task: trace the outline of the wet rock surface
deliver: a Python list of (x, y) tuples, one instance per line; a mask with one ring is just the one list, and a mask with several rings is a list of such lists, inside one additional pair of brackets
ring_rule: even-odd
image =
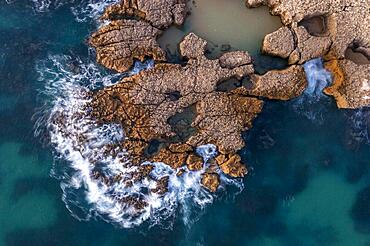
[[(285, 26), (273, 33), (267, 35), (264, 41), (262, 49), (265, 53), (284, 58), (289, 57), (289, 64), (302, 64), (307, 61), (314, 58), (325, 56), (326, 60), (331, 71), (335, 71), (343, 77), (336, 76), (333, 86), (326, 90), (328, 95), (333, 95), (337, 102), (339, 108), (357, 108), (370, 105), (368, 99), (370, 93), (359, 89), (364, 79), (368, 80), (370, 76), (368, 72), (369, 68), (370, 38), (370, 2), (365, 0), (360, 1), (354, 0), (341, 1), (331, 0), (322, 1), (320, 0), (309, 1), (299, 0), (283, 0), (279, 1), (273, 0), (246, 0), (247, 7), (257, 7), (261, 5), (267, 5), (273, 15), (280, 15), (282, 22)], [(348, 57), (348, 47), (360, 54), (355, 57), (352, 52)], [(352, 77), (356, 68), (356, 76)], [(292, 48), (292, 39), (294, 44), (294, 48)], [(339, 60), (335, 62), (331, 61)]]

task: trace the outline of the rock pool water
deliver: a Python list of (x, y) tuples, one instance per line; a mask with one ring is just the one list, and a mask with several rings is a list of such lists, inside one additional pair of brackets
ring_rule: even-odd
[[(61, 198), (62, 194), (58, 180), (54, 178), (58, 173), (51, 174), (53, 160), (50, 147), (43, 147), (42, 143), (48, 141), (43, 131), (38, 139), (34, 137), (34, 122), (38, 117), (36, 113), (46, 100), (38, 93), (44, 90), (44, 81), (38, 79), (37, 64), (55, 55), (66, 55), (80, 59), (86, 63), (95, 61), (85, 43), (88, 33), (96, 28), (96, 21), (87, 16), (99, 7), (89, 4), (97, 1), (80, 0), (49, 1), (14, 0), (0, 2), (0, 158), (0, 245), (219, 245), (366, 245), (370, 243), (370, 196), (368, 191), (370, 171), (370, 157), (368, 133), (370, 110), (338, 111), (333, 100), (324, 96), (312, 99), (308, 95), (289, 102), (267, 101), (263, 112), (254, 123), (254, 128), (244, 135), (248, 147), (240, 152), (252, 169), (244, 181), (245, 189), (234, 198), (231, 191), (205, 209), (197, 222), (185, 227), (180, 216), (176, 219), (172, 229), (164, 229), (158, 226), (148, 229), (148, 224), (132, 229), (121, 229), (99, 220), (79, 221), (72, 217)], [(229, 39), (229, 33), (206, 33), (206, 27), (197, 27), (205, 36), (214, 37), (213, 42), (223, 43), (223, 35), (228, 35), (227, 39), (234, 48), (249, 48), (252, 54), (265, 33), (274, 30), (276, 25), (262, 20), (249, 27), (246, 25), (241, 38)], [(253, 41), (244, 47), (237, 44), (247, 36), (253, 36)], [(226, 6), (227, 0), (218, 0), (220, 5), (209, 7), (216, 10), (218, 6)], [(256, 32), (249, 30), (257, 24), (261, 25)], [(207, 1), (195, 1), (199, 7)], [(85, 22), (77, 22), (76, 15)], [(214, 23), (210, 17), (210, 25)], [(78, 66), (75, 71), (78, 75)]]

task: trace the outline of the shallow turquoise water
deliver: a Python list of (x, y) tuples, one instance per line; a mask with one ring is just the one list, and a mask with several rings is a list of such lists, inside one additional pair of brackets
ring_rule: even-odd
[(62, 194), (58, 180), (50, 176), (53, 163), (51, 147), (42, 145), (42, 139), (34, 137), (34, 121), (33, 116), (44, 100), (37, 93), (45, 87), (43, 81), (39, 81), (36, 66), (40, 60), (45, 60), (50, 55), (67, 55), (87, 60), (92, 59), (84, 42), (88, 35), (95, 27), (95, 21), (79, 23), (71, 12), (70, 7), (81, 5), (81, 1), (64, 1), (64, 5), (58, 8), (50, 6), (47, 12), (34, 12), (32, 1), (20, 0), (9, 4), (0, 2), (0, 207), (0, 245), (196, 245), (370, 245), (370, 192), (365, 188), (369, 187), (370, 150), (366, 137), (370, 114), (368, 110), (356, 111), (338, 111), (331, 99), (323, 98), (316, 102), (309, 98), (303, 98), (289, 102), (268, 101), (263, 112), (254, 123), (255, 127), (244, 136), (248, 146), (240, 152), (252, 171), (244, 181), (245, 189), (235, 197), (226, 194), (205, 209), (199, 220), (190, 227), (185, 227), (179, 217), (171, 229), (164, 229), (158, 226), (148, 229), (147, 223), (135, 229), (121, 229), (100, 220), (79, 221), (72, 217), (61, 198)]

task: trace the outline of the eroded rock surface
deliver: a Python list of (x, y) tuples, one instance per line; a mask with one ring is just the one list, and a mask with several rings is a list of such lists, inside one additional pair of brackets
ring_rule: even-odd
[(286, 69), (280, 70), (272, 70), (268, 72), (263, 75), (252, 75), (251, 78), (252, 88), (248, 89), (244, 87), (242, 87), (235, 89), (235, 92), (240, 94), (258, 96), (271, 99), (284, 100), (289, 100), (296, 97), (300, 96), (303, 92), (307, 86), (307, 82), (304, 70), (302, 66), (294, 65)]
[[(308, 1), (304, 0), (246, 0), (247, 7), (257, 7), (261, 5), (267, 5), (273, 15), (280, 15), (282, 22), (285, 26), (273, 33), (267, 35), (264, 41), (262, 49), (265, 53), (289, 59), (289, 64), (302, 64), (308, 60), (319, 57), (325, 56), (328, 66), (333, 69), (332, 61), (337, 60), (334, 64), (339, 64), (334, 70), (341, 70), (341, 78), (335, 77), (334, 85), (325, 92), (330, 95), (335, 95), (339, 108), (356, 108), (370, 105), (367, 99), (370, 93), (354, 88), (364, 80), (368, 80), (370, 76), (368, 72), (369, 68), (370, 55), (370, 2), (367, 0), (348, 0), (344, 1), (332, 0), (312, 0)], [(349, 56), (348, 48), (352, 48), (363, 55), (356, 60), (353, 55)], [(362, 74), (363, 78), (357, 77), (353, 80), (352, 76), (354, 69), (357, 69), (356, 75)], [(292, 50), (292, 40), (294, 40), (294, 47)], [(347, 62), (351, 60), (354, 62)]]
[(166, 54), (159, 46), (156, 40), (164, 29), (168, 28), (171, 24), (182, 25), (186, 16), (186, 0), (158, 0), (154, 1), (138, 0), (123, 0), (119, 3), (108, 7), (101, 18), (111, 21), (108, 25), (104, 26), (91, 36), (90, 43), (96, 50), (98, 62), (106, 67), (120, 72), (124, 72), (130, 69), (134, 62), (134, 59), (144, 60), (145, 57), (150, 57), (157, 61), (166, 61)]
[(166, 28), (173, 24), (180, 25), (184, 22), (187, 10), (186, 5), (187, 0), (157, 0), (153, 1), (143, 0), (121, 0), (121, 2), (117, 4), (109, 6), (105, 11), (101, 18), (104, 19), (111, 20), (125, 18), (130, 17), (134, 18), (141, 19), (149, 23), (153, 26), (159, 28)]
[(146, 57), (151, 57), (155, 60), (160, 61), (165, 61), (166, 57), (165, 53), (159, 46), (156, 39), (161, 33), (160, 30), (143, 21), (131, 20), (116, 20), (101, 28), (95, 33), (91, 34), (90, 43), (91, 45), (96, 48), (97, 58), (98, 62), (108, 68), (113, 69), (119, 72), (124, 72), (130, 69), (134, 62), (134, 59), (138, 59), (143, 61)]
[(325, 93), (332, 96), (336, 99), (337, 105), (340, 108), (357, 108), (361, 107), (365, 105), (370, 105), (370, 66), (365, 66), (356, 64), (349, 60), (332, 60), (325, 64), (326, 69), (330, 71), (333, 75), (333, 79), (334, 83), (329, 87), (324, 90)]
[[(240, 133), (250, 128), (252, 121), (262, 109), (263, 102), (258, 99), (232, 92), (216, 92), (217, 84), (232, 77), (239, 78), (251, 75), (254, 71), (249, 55), (244, 52), (235, 52), (227, 53), (219, 59), (209, 60), (204, 56), (206, 41), (191, 33), (184, 38), (180, 45), (181, 55), (189, 59), (186, 65), (172, 64), (157, 64), (151, 69), (143, 71), (136, 75), (125, 78), (119, 83), (99, 91), (95, 94), (91, 105), (93, 109), (92, 116), (103, 122), (113, 122), (120, 123), (125, 130), (126, 138), (122, 145), (128, 151), (133, 163), (139, 165), (146, 161), (153, 161), (166, 163), (175, 169), (187, 165), (190, 170), (199, 170), (203, 168), (203, 164), (195, 152), (195, 147), (206, 144), (212, 144), (216, 145), (220, 154), (227, 157), (224, 162), (219, 164), (219, 169), (233, 177), (243, 177), (247, 171), (236, 152), (245, 145)], [(219, 183), (218, 174), (214, 172), (203, 177), (202, 184), (212, 191), (216, 190)], [(160, 142), (158, 149), (147, 154), (153, 140)], [(190, 131), (189, 136), (183, 137), (175, 130), (182, 125), (181, 131)], [(194, 120), (188, 115), (195, 114)], [(182, 114), (188, 110), (188, 114)], [(190, 125), (185, 122), (190, 121)]]

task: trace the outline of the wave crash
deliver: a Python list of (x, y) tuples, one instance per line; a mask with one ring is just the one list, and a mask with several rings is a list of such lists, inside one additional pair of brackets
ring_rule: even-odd
[[(215, 146), (211, 144), (199, 146), (196, 151), (202, 157), (204, 162), (203, 169), (198, 171), (183, 170), (182, 174), (162, 162), (146, 162), (134, 166), (129, 160), (128, 153), (117, 144), (125, 140), (125, 134), (120, 124), (103, 124), (95, 121), (88, 113), (92, 111), (88, 107), (93, 91), (98, 88), (111, 85), (117, 76), (105, 73), (92, 63), (86, 65), (81, 61), (77, 62), (78, 69), (71, 69), (70, 57), (64, 56), (50, 56), (47, 60), (41, 61), (37, 66), (41, 81), (46, 84), (45, 89), (41, 92), (48, 100), (42, 110), (43, 117), (39, 117), (36, 126), (36, 135), (42, 135), (42, 129), (47, 130), (50, 142), (55, 151), (56, 159), (52, 172), (53, 176), (60, 180), (63, 193), (62, 199), (73, 216), (80, 220), (88, 220), (92, 218), (98, 218), (124, 228), (131, 228), (146, 223), (150, 227), (156, 225), (171, 227), (179, 214), (185, 225), (190, 225), (197, 220), (200, 212), (217, 198), (218, 193), (212, 193), (201, 185), (202, 176), (209, 165), (208, 161), (218, 154)], [(218, 170), (220, 177), (222, 190), (228, 186), (233, 187), (239, 192), (243, 189), (242, 179), (231, 179)], [(150, 69), (153, 63), (137, 63), (132, 73), (136, 73), (143, 69)], [(166, 183), (167, 188), (163, 190), (161, 183)], [(148, 175), (140, 175), (146, 171)]]

